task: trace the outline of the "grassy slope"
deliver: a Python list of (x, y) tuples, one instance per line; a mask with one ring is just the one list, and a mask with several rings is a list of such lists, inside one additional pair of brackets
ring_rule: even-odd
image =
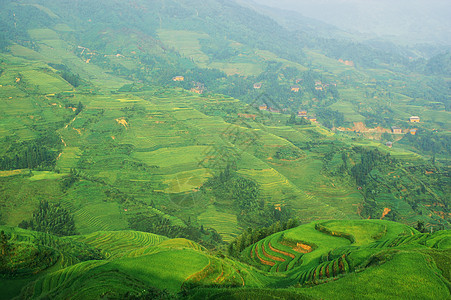
[[(169, 239), (156, 235), (133, 231), (107, 232), (97, 232), (89, 235), (60, 238), (40, 233), (6, 227), (1, 227), (10, 237), (8, 242), (10, 246), (17, 250), (18, 245), (27, 245), (31, 246), (40, 244), (51, 248), (59, 258), (45, 270), (32, 277), (2, 280), (1, 287), (6, 293), (1, 296), (11, 298), (21, 292), (20, 298), (35, 298), (40, 297), (85, 299), (98, 296), (108, 291), (113, 295), (127, 291), (140, 292), (148, 287), (154, 287), (168, 290), (175, 293), (179, 292), (184, 284), (188, 282), (195, 284), (200, 281), (206, 286), (214, 283), (231, 284), (239, 286), (244, 284), (246, 277), (246, 283), (252, 286), (261, 286), (260, 280), (263, 276), (237, 262), (216, 258), (212, 256), (202, 247), (191, 241), (183, 239)], [(70, 258), (82, 246), (87, 249), (98, 249), (104, 259), (81, 261), (74, 257)], [(24, 253), (21, 263), (30, 260), (39, 265), (34, 255), (29, 257)], [(19, 252), (15, 251), (13, 255), (18, 256)], [(21, 291), (27, 282), (29, 284)]]
[[(90, 177), (99, 179), (146, 203), (155, 202), (160, 210), (170, 206), (178, 217), (184, 219), (190, 217), (202, 224), (216, 228), (227, 241), (240, 231), (234, 216), (236, 212), (231, 209), (222, 210), (223, 215), (205, 217), (210, 203), (192, 198), (188, 193), (198, 188), (211, 176), (210, 170), (199, 165), (212, 151), (211, 145), (225, 143), (223, 132), (230, 130), (230, 125), (219, 118), (206, 115), (198, 110), (198, 106), (213, 107), (218, 103), (238, 105), (237, 100), (217, 95), (210, 98), (202, 97), (183, 91), (154, 88), (150, 92), (92, 95), (77, 92), (71, 97), (60, 99), (51, 96), (36, 98), (32, 106), (28, 105), (30, 98), (18, 93), (13, 106), (10, 99), (4, 99), (5, 111), (10, 118), (0, 123), (7, 129), (7, 121), (17, 126), (4, 133), (24, 132), (24, 140), (34, 132), (17, 122), (17, 115), (22, 116), (22, 123), (42, 126), (46, 124), (42, 119), (65, 121), (58, 131), (66, 145), (56, 165), (63, 173), (72, 168), (77, 168)], [(358, 208), (364, 198), (351, 184), (337, 181), (323, 173), (322, 154), (306, 151), (300, 159), (292, 161), (280, 160), (272, 158), (279, 147), (292, 147), (292, 143), (322, 142), (327, 143), (336, 141), (336, 137), (330, 132), (318, 126), (303, 127), (269, 126), (260, 128), (256, 147), (260, 147), (258, 157), (252, 147), (245, 151), (239, 164), (240, 173), (253, 179), (261, 185), (267, 203), (289, 205), (304, 222), (319, 219), (358, 219)], [(127, 228), (127, 217), (132, 211), (130, 205), (120, 205), (113, 202), (106, 202), (105, 192), (107, 187), (97, 182), (80, 181), (64, 194), (57, 191), (57, 180), (61, 175), (49, 173), (36, 173), (29, 181), (49, 182), (48, 187), (55, 186), (53, 190), (26, 181), (19, 177), (5, 177), (11, 186), (20, 185), (30, 186), (30, 194), (42, 189), (46, 196), (62, 202), (74, 212), (78, 229), (82, 234), (100, 230), (119, 230)], [(28, 199), (12, 209), (6, 209), (3, 217), (7, 224), (16, 225), (32, 211), (36, 199)], [(38, 67), (16, 58), (7, 57), (11, 66), (0, 78), (14, 87), (14, 72)], [(74, 118), (70, 118), (70, 111), (60, 107), (62, 101), (81, 102), (85, 105), (84, 111)], [(143, 171), (123, 167), (124, 160), (155, 166), (157, 169)], [(162, 197), (144, 191), (150, 189), (167, 193)], [(132, 107), (138, 108), (137, 112), (126, 112)], [(39, 115), (39, 123), (29, 116)], [(18, 199), (21, 194), (11, 195), (13, 199)], [(326, 152), (328, 147), (326, 143), (322, 151)], [(63, 91), (53, 89), (54, 93)], [(132, 151), (124, 150), (130, 146)]]
[[(85, 105), (84, 111), (61, 127), (59, 131), (65, 146), (56, 166), (65, 173), (71, 168), (80, 169), (89, 176), (101, 179), (148, 203), (152, 200), (153, 196), (138, 191), (149, 183), (160, 182), (161, 190), (169, 192), (167, 200), (161, 200), (160, 205), (174, 204), (171, 192), (187, 192), (199, 187), (211, 175), (209, 170), (198, 166), (199, 162), (203, 161), (211, 149), (209, 145), (223, 141), (222, 132), (228, 130), (228, 124), (217, 118), (207, 116), (192, 107), (204, 103), (207, 99), (184, 92), (155, 89), (155, 90), (134, 95), (127, 94), (90, 96), (80, 93), (75, 93), (73, 98), (67, 99), (73, 103), (80, 101)], [(350, 202), (336, 201), (325, 203), (317, 197), (311, 195), (311, 190), (305, 191), (308, 184), (292, 181), (298, 173), (296, 169), (303, 165), (296, 162), (281, 162), (282, 166), (258, 159), (250, 153), (244, 155), (242, 173), (261, 183), (270, 203), (292, 205), (306, 221), (315, 218), (343, 218), (356, 213), (351, 204), (358, 203), (359, 198)], [(78, 183), (65, 194), (60, 196), (63, 203), (71, 208), (75, 215), (77, 226), (81, 233), (87, 233), (99, 230), (118, 230), (126, 228), (124, 207), (111, 203), (105, 203), (104, 188), (97, 183), (83, 181)], [(268, 128), (268, 132), (261, 131), (260, 141), (268, 151), (268, 157), (274, 154), (272, 148), (292, 144), (285, 139), (272, 134), (278, 128)], [(124, 170), (122, 164), (124, 160), (136, 161), (159, 167), (153, 172), (138, 172), (131, 169)], [(59, 100), (55, 98), (43, 98), (36, 104), (51, 107), (53, 114), (60, 114), (65, 110), (59, 107)], [(105, 151), (97, 144), (100, 140), (107, 146), (120, 148), (127, 144), (133, 146), (134, 150), (131, 154)], [(226, 237), (237, 233), (237, 225), (232, 216), (229, 230), (225, 231), (214, 222), (205, 221), (205, 225), (215, 227)], [(36, 174), (30, 180), (57, 180), (61, 175), (46, 173)], [(203, 220), (202, 214), (207, 212), (205, 203), (194, 203), (200, 216), (199, 221)], [(132, 114), (123, 112), (124, 108), (141, 107), (146, 112)], [(33, 209), (29, 205), (25, 203), (14, 210), (19, 214)], [(223, 102), (236, 103), (234, 99), (221, 99), (219, 95), (217, 99), (210, 99), (207, 105), (212, 105), (219, 100)], [(297, 140), (308, 139), (309, 132), (295, 131)], [(186, 215), (181, 210), (186, 204), (175, 203), (180, 216)], [(10, 178), (13, 182), (24, 183), (20, 178)], [(336, 191), (327, 192), (327, 187), (325, 192), (340, 197)], [(307, 173), (317, 173), (321, 170), (317, 168)], [(11, 221), (7, 224), (18, 224), (21, 220)], [(25, 102), (25, 98), (18, 98), (17, 103)], [(223, 213), (234, 215), (234, 211), (227, 211)], [(279, 197), (280, 193), (287, 195), (283, 198)], [(12, 213), (6, 212), (6, 219)], [(339, 212), (345, 208), (346, 214)], [(64, 90), (53, 90), (54, 93)]]
[[(35, 129), (58, 125), (59, 133), (66, 145), (57, 165), (63, 173), (36, 172), (29, 178), (27, 169), (21, 174), (2, 172), (2, 221), (12, 226), (29, 217), (40, 198), (62, 203), (74, 213), (78, 230), (85, 235), (78, 239), (94, 246), (115, 260), (104, 262), (85, 262), (57, 271), (51, 269), (23, 295), (46, 295), (64, 298), (70, 294), (80, 299), (105, 293), (113, 289), (118, 292), (127, 290), (126, 286), (134, 285), (137, 291), (148, 284), (176, 291), (193, 274), (205, 274), (212, 263), (215, 276), (209, 283), (219, 281), (225, 264), (230, 273), (230, 282), (239, 285), (243, 281), (250, 286), (276, 286), (278, 281), (242, 264), (232, 261), (218, 262), (189, 242), (177, 241), (171, 245), (158, 246), (147, 237), (135, 241), (133, 232), (116, 233), (106, 232), (94, 233), (100, 230), (120, 230), (128, 228), (127, 217), (136, 212), (130, 203), (120, 204), (107, 198), (105, 193), (109, 186), (116, 186), (137, 199), (149, 204), (154, 199), (159, 209), (170, 207), (172, 213), (181, 218), (198, 217), (199, 224), (216, 227), (227, 240), (239, 231), (234, 210), (220, 211), (212, 203), (181, 201), (169, 192), (162, 198), (158, 191), (187, 192), (199, 187), (208, 177), (209, 171), (197, 165), (207, 154), (201, 150), (215, 143), (224, 143), (221, 133), (230, 126), (220, 118), (205, 115), (193, 107), (224, 102), (236, 103), (236, 100), (216, 96), (206, 98), (180, 91), (154, 88), (149, 92), (94, 95), (77, 92), (68, 100), (85, 104), (85, 110), (74, 119), (70, 110), (64, 109), (64, 103), (50, 94), (72, 90), (71, 86), (44, 63), (63, 63), (105, 91), (116, 89), (129, 81), (111, 75), (97, 66), (82, 60), (69, 49), (75, 46), (63, 40), (60, 33), (72, 30), (65, 25), (52, 30), (38, 29), (29, 32), (39, 47), (39, 52), (17, 45), (10, 46), (12, 55), (1, 54), (5, 71), (0, 77), (0, 108), (4, 114), (0, 122), (0, 138), (15, 135), (23, 142), (37, 136)], [(297, 142), (334, 140), (330, 133), (319, 127), (297, 128), (277, 127), (263, 127), (261, 139), (264, 154), (258, 156), (251, 150), (243, 155), (239, 172), (260, 183), (269, 203), (289, 205), (304, 222), (314, 219), (358, 218), (356, 207), (363, 199), (352, 186), (336, 182), (322, 173), (321, 155), (308, 152), (298, 161), (271, 160), (277, 148)], [(412, 272), (415, 279), (421, 278), (420, 267), (427, 270), (428, 278), (423, 286), (417, 286), (417, 296), (424, 297), (429, 289), (434, 289), (434, 298), (449, 297), (443, 278), (439, 274), (449, 272), (441, 263), (439, 271), (426, 262), (450, 256), (444, 252), (411, 251), (402, 248), (390, 261), (355, 275), (348, 275), (335, 282), (305, 290), (315, 296), (336, 294), (345, 297), (351, 293), (364, 296), (361, 286), (369, 283), (374, 285), (374, 295), (383, 297), (381, 284), (375, 284), (372, 276), (390, 279), (392, 268), (399, 266), (392, 280), (380, 281), (393, 287), (390, 296), (397, 297), (404, 291), (398, 288), (403, 272)], [(319, 248), (304, 256), (298, 271), (317, 266), (324, 255), (335, 247), (344, 247), (350, 244), (348, 240), (319, 233), (310, 225), (284, 233), (283, 237), (313, 243)], [(280, 59), (264, 51), (257, 52), (236, 62), (210, 64), (230, 74), (247, 72), (258, 75), (267, 60), (278, 60), (301, 69), (302, 67)], [(354, 246), (364, 246), (371, 242), (379, 227), (348, 222), (328, 225), (334, 230), (350, 232), (357, 240)], [(333, 105), (343, 110), (349, 122), (363, 120), (351, 101), (358, 101), (364, 93), (353, 90), (339, 89), (346, 100)], [(87, 178), (101, 179), (104, 183), (83, 179), (65, 192), (60, 189), (60, 179), (73, 167), (82, 169)], [(209, 66), (197, 43), (199, 36), (190, 32), (184, 33), (186, 45), (172, 45), (182, 50), (193, 51), (200, 66)], [(336, 75), (353, 70), (315, 53), (308, 52), (316, 69), (328, 68)], [(165, 271), (167, 259), (179, 261), (178, 272), (164, 281), (156, 275), (155, 270)], [(125, 160), (159, 166), (158, 170), (145, 171), (124, 167)], [(437, 119), (447, 125), (447, 113), (424, 109), (425, 121)], [(403, 98), (395, 109), (409, 111), (398, 116), (402, 119), (419, 111)], [(16, 294), (25, 281), (8, 281), (1, 282), (11, 288), (7, 296)], [(385, 237), (396, 237), (401, 231), (390, 225)], [(181, 32), (161, 32), (160, 38), (170, 40)], [(144, 107), (144, 113), (127, 113), (126, 108)], [(195, 263), (188, 265), (184, 258), (192, 259)], [(419, 267), (411, 265), (412, 261), (420, 261)], [(133, 62), (121, 62), (126, 66), (133, 66)], [(16, 82), (20, 73), (23, 77), (22, 82)], [(127, 151), (128, 144), (132, 146), (132, 152)], [(129, 257), (116, 259), (126, 253)], [(384, 77), (390, 74), (372, 74)], [(35, 91), (24, 88), (23, 83)], [(87, 283), (88, 276), (95, 279)], [(104, 286), (98, 282), (110, 282)], [(109, 247), (102, 247), (104, 241)], [(208, 214), (221, 211), (213, 216)]]
[[(9, 298), (20, 293), (21, 298), (35, 298), (40, 297), (84, 299), (95, 298), (102, 294), (117, 297), (127, 291), (137, 293), (150, 287), (165, 289), (175, 293), (186, 288), (188, 295), (230, 295), (236, 298), (240, 295), (259, 295), (266, 292), (263, 288), (271, 288), (267, 293), (271, 294), (281, 288), (295, 285), (305, 272), (322, 266), (326, 255), (341, 257), (344, 252), (350, 269), (329, 279), (325, 277), (324, 270), (315, 272), (315, 280), (306, 288), (302, 285), (295, 289), (281, 290), (281, 295), (289, 296), (330, 298), (337, 295), (341, 298), (350, 296), (380, 298), (399, 297), (408, 291), (417, 298), (424, 298), (432, 292), (436, 299), (445, 299), (449, 294), (449, 249), (451, 240), (449, 231), (438, 232), (434, 235), (417, 233), (409, 227), (388, 221), (327, 221), (308, 224), (278, 234), (280, 239), (270, 237), (272, 248), (292, 252), (284, 241), (301, 241), (314, 247), (312, 252), (303, 254), (299, 264), (284, 274), (266, 273), (232, 259), (215, 257), (195, 243), (184, 239), (169, 239), (155, 235), (133, 231), (115, 232), (99, 232), (84, 236), (60, 238), (31, 231), (2, 227), (10, 237), (9, 244), (17, 249), (17, 245), (44, 245), (53, 249), (60, 258), (48, 269), (37, 273), (34, 277), (2, 280), (2, 286)], [(103, 255), (104, 259), (82, 261), (72, 256), (82, 249), (98, 249)], [(332, 231), (345, 233), (356, 238), (352, 245), (348, 239), (320, 232), (315, 227), (318, 223)], [(249, 289), (213, 290), (204, 289), (212, 285), (242, 287), (243, 285)], [(270, 250), (268, 244), (259, 242), (264, 248), (258, 254), (263, 257), (268, 254), (282, 256)], [(34, 260), (25, 253), (21, 261)], [(199, 285), (205, 290), (188, 290)], [(396, 245), (385, 241), (398, 241)], [(410, 285), (404, 285), (406, 279)]]

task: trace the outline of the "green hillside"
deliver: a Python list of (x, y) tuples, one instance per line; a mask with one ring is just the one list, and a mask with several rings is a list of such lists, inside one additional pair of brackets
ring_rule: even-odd
[[(407, 292), (417, 299), (432, 295), (439, 300), (449, 297), (449, 265), (451, 238), (449, 230), (430, 234), (422, 234), (407, 226), (387, 221), (360, 221), (316, 222), (301, 226), (269, 236), (243, 251), (240, 258), (213, 255), (203, 247), (187, 239), (171, 239), (141, 232), (99, 232), (84, 236), (59, 238), (51, 235), (1, 226), (3, 259), (6, 263), (2, 269), (2, 299), (13, 297), (24, 298), (80, 299), (106, 297), (114, 299), (155, 295), (174, 297), (183, 295), (189, 298), (207, 297), (247, 297), (251, 295), (278, 294), (309, 299), (319, 297), (324, 298), (353, 296), (367, 298), (401, 297)], [(415, 285), (412, 291), (410, 285)]]
[[(1, 1), (0, 7), (0, 228), (1, 232), (0, 299), (112, 299), (183, 298), (202, 299), (297, 298), (304, 299), (362, 298), (381, 299), (405, 297), (447, 299), (450, 294), (450, 156), (449, 53), (427, 60), (410, 61), (401, 51), (384, 52), (372, 47), (314, 32), (310, 28), (290, 30), (267, 16), (232, 1), (209, 0), (107, 1)], [(411, 122), (411, 116), (419, 116), (419, 122)]]

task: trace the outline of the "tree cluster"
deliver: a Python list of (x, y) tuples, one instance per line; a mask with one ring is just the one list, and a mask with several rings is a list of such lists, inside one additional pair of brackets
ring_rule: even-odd
[(33, 169), (38, 167), (45, 168), (53, 168), (56, 160), (56, 156), (54, 151), (49, 150), (46, 145), (39, 144), (35, 142), (24, 142), (12, 149), (11, 148), (8, 154), (0, 158), (0, 170), (26, 169), (24, 168)]
[(210, 189), (217, 199), (221, 199), (228, 200), (232, 199), (235, 206), (244, 214), (250, 211), (262, 209), (264, 202), (259, 198), (260, 190), (259, 185), (250, 179), (238, 175), (232, 166), (227, 165), (226, 168), (217, 175), (211, 178), (204, 184), (203, 189)]
[(357, 184), (361, 186), (366, 183), (366, 178), (373, 169), (373, 168), (382, 163), (390, 163), (390, 155), (381, 153), (378, 149), (368, 149), (361, 147), (355, 147), (354, 150), (360, 154), (360, 162), (355, 165), (351, 168), (351, 176), (355, 179)]
[(59, 204), (52, 204), (45, 200), (39, 202), (38, 208), (34, 211), (32, 219), (29, 221), (23, 220), (19, 225), (19, 227), (32, 230), (53, 234), (59, 236), (67, 236), (76, 234), (76, 230), (73, 215)]
[(246, 248), (251, 245), (275, 233), (290, 229), (296, 227), (300, 225), (298, 219), (290, 219), (283, 222), (278, 221), (267, 227), (253, 228), (249, 228), (231, 242), (228, 247), (228, 254), (231, 256), (238, 257), (241, 252)]
[(198, 227), (193, 225), (189, 220), (186, 226), (175, 225), (168, 219), (159, 215), (150, 216), (146, 214), (137, 214), (130, 218), (129, 221), (130, 228), (137, 231), (147, 232), (165, 236), (171, 238), (184, 238), (192, 240), (208, 248), (213, 248), (222, 243), (222, 237), (213, 229), (206, 229), (202, 226)]

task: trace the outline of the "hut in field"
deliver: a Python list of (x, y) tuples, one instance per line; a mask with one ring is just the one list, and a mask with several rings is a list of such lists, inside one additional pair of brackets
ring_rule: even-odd
[(174, 76), (172, 80), (177, 82), (178, 81), (184, 81), (185, 80), (184, 76)]
[(401, 128), (397, 126), (393, 126), (392, 128), (392, 132), (395, 134), (402, 134), (402, 130)]
[(416, 116), (411, 116), (410, 118), (410, 122), (415, 123), (419, 123), (420, 121), (420, 117)]
[(387, 142), (386, 145), (387, 147), (392, 148), (393, 146), (393, 142)]

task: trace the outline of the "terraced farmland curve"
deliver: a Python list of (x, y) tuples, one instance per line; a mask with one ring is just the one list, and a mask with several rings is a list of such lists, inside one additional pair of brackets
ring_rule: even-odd
[(377, 220), (372, 221), (354, 220), (346, 221), (320, 221), (301, 226), (282, 232), (277, 233), (265, 238), (250, 246), (242, 252), (244, 259), (268, 272), (287, 272), (302, 282), (315, 282), (321, 279), (329, 278), (348, 272), (347, 263), (347, 252), (339, 251), (340, 257), (332, 253), (334, 249), (340, 249), (351, 246), (355, 247), (364, 246), (371, 248), (380, 248), (390, 244), (399, 245), (402, 240), (405, 244), (410, 240), (426, 240), (419, 235), (414, 235), (415, 231), (407, 226), (390, 222)]
[(244, 251), (250, 258), (252, 262), (258, 266), (262, 266), (266, 270), (272, 272), (285, 272), (290, 270), (299, 263), (303, 254), (284, 244), (283, 241), (283, 233), (278, 233), (261, 240), (254, 244)]
[(139, 253), (140, 248), (144, 254), (147, 247), (155, 246), (168, 239), (169, 238), (150, 233), (131, 231), (124, 231), (110, 232), (106, 231), (104, 232), (100, 231), (91, 234), (73, 238), (73, 239), (93, 246), (101, 251), (105, 256), (110, 258), (124, 256), (132, 252), (136, 255)]

